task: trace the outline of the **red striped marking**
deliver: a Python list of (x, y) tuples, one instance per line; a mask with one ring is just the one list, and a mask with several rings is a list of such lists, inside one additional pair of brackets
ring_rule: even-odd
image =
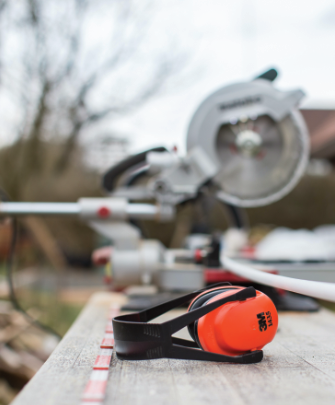
[(83, 405), (89, 402), (102, 405), (105, 395), (108, 378), (114, 343), (114, 337), (111, 319), (119, 314), (119, 307), (114, 305), (109, 311), (108, 320), (106, 327), (106, 332), (103, 340), (100, 346), (100, 353), (96, 358), (90, 378), (86, 386), (82, 397)]
[(106, 389), (107, 385), (108, 375), (108, 370), (94, 370), (91, 374), (90, 379), (86, 385), (82, 399), (84, 401), (100, 401), (104, 399)]
[(100, 400), (104, 399), (106, 387), (107, 385), (107, 380), (105, 381), (92, 381), (90, 380), (87, 385), (85, 389), (84, 394), (82, 399), (85, 401), (93, 401)]
[(110, 365), (113, 349), (101, 349), (99, 354), (96, 359), (93, 368), (95, 370), (99, 369), (101, 370), (108, 369)]
[(101, 343), (100, 348), (113, 348), (114, 346), (114, 334), (112, 333), (106, 333), (104, 337), (104, 338)]

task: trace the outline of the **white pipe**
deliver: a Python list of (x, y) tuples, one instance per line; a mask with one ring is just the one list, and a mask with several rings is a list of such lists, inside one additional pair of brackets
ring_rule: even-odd
[(263, 271), (257, 270), (248, 265), (240, 263), (222, 255), (221, 260), (225, 268), (237, 275), (262, 284), (290, 291), (304, 295), (328, 301), (335, 302), (335, 283), (329, 283), (305, 280), (297, 279), (268, 273)]

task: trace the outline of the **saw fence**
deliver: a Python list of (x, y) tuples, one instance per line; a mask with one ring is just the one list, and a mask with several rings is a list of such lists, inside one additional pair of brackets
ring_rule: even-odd
[[(265, 347), (263, 362), (251, 365), (239, 365), (165, 359), (146, 361), (119, 361), (113, 353), (108, 375), (105, 399), (103, 403), (117, 405), (164, 404), (200, 405), (209, 404), (227, 405), (258, 404), (335, 404), (335, 314), (324, 309), (316, 313), (279, 313), (279, 329), (274, 341)], [(111, 305), (126, 303), (125, 295), (112, 293), (96, 293), (51, 356), (14, 401), (12, 405), (78, 405), (83, 403), (83, 394), (92, 374), (92, 370), (100, 351), (100, 345), (105, 333), (107, 320)], [(174, 310), (168, 315), (164, 315), (164, 319), (180, 314), (182, 310)], [(188, 338), (187, 332), (181, 330), (182, 337)]]

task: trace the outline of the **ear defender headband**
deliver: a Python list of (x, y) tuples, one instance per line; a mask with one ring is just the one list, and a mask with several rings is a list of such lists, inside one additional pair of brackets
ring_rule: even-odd
[[(270, 298), (260, 291), (256, 291), (253, 287), (246, 287), (233, 286), (228, 283), (219, 283), (139, 312), (115, 317), (113, 321), (115, 348), (118, 358), (124, 360), (142, 360), (162, 358), (167, 358), (248, 364), (260, 362), (263, 357), (262, 348), (274, 338), (278, 325), (278, 316), (276, 308)], [(164, 313), (190, 301), (188, 312), (171, 320), (158, 324), (148, 322)], [(186, 326), (194, 342), (171, 336)]]

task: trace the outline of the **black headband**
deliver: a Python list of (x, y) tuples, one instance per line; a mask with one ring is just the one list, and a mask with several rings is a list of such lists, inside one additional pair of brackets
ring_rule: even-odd
[(188, 302), (201, 293), (211, 288), (229, 285), (229, 283), (220, 283), (193, 292), (183, 296), (149, 308), (148, 309), (126, 315), (117, 316), (113, 320), (113, 326), (115, 346), (115, 350), (118, 358), (124, 360), (144, 360), (162, 358), (169, 358), (247, 364), (260, 362), (263, 357), (263, 352), (259, 350), (236, 356), (228, 356), (201, 350), (195, 342), (174, 337), (172, 335), (186, 326), (212, 311), (229, 302), (238, 301), (243, 301), (249, 298), (256, 297), (256, 290), (252, 287), (248, 287), (233, 294), (186, 313), (171, 320), (160, 324), (150, 323), (147, 322), (172, 309)]

